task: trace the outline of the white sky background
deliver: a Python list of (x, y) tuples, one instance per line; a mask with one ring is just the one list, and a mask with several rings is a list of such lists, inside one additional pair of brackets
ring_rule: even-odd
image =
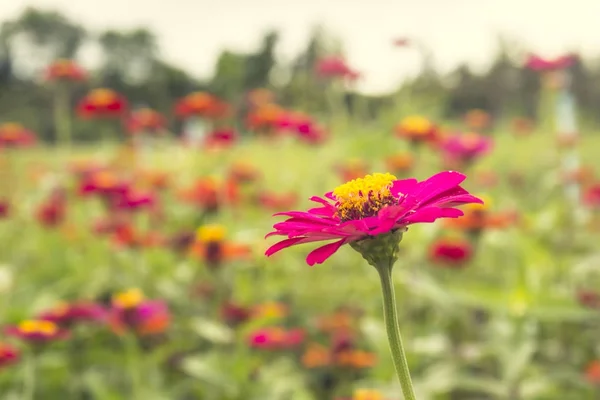
[(28, 6), (58, 10), (92, 30), (146, 26), (152, 29), (158, 37), (163, 58), (178, 65), (198, 77), (210, 77), (218, 54), (224, 48), (240, 51), (250, 51), (258, 45), (264, 31), (274, 27), (281, 32), (278, 53), (283, 62), (296, 54), (305, 45), (312, 27), (317, 23), (342, 39), (349, 64), (365, 75), (359, 87), (362, 91), (374, 93), (390, 90), (406, 76), (414, 74), (419, 68), (418, 55), (412, 50), (395, 48), (390, 44), (395, 37), (415, 37), (433, 49), (436, 65), (442, 71), (449, 71), (465, 60), (475, 67), (484, 67), (496, 50), (499, 33), (520, 40), (527, 48), (542, 55), (553, 56), (566, 51), (578, 51), (589, 57), (600, 56), (600, 0), (270, 0), (0, 0), (0, 21), (15, 17)]

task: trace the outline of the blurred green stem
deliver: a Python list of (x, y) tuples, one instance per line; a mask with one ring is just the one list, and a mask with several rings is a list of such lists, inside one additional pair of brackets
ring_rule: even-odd
[(405, 400), (416, 400), (409, 370), (405, 352), (403, 347), (397, 314), (394, 289), (392, 279), (392, 270), (393, 264), (386, 264), (375, 266), (378, 272), (380, 277), (383, 299), (384, 317), (392, 358)]
[(68, 152), (71, 146), (71, 124), (69, 110), (69, 92), (67, 86), (61, 85), (56, 88), (54, 107), (54, 117), (55, 129), (58, 141), (58, 145), (63, 148)]
[(127, 363), (131, 387), (131, 395), (130, 399), (135, 400), (142, 399), (141, 371), (140, 352), (137, 336), (132, 332), (128, 332), (124, 338), (125, 342)]
[(36, 355), (34, 351), (30, 350), (27, 355), (24, 361), (24, 376), (23, 381), (24, 385), (23, 390), (23, 400), (32, 400), (35, 398), (36, 380)]

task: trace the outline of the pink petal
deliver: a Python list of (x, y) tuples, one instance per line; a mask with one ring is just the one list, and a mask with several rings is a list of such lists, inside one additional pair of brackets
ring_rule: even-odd
[(418, 187), (413, 194), (422, 202), (426, 202), (431, 199), (457, 186), (466, 179), (466, 175), (453, 171), (447, 171), (436, 174), (424, 181), (419, 183)]
[(427, 207), (418, 210), (414, 213), (407, 217), (403, 218), (403, 222), (412, 224), (413, 223), (426, 223), (433, 222), (439, 218), (454, 218), (462, 216), (463, 214), (462, 210), (451, 208)]
[(402, 194), (412, 193), (417, 186), (418, 182), (416, 179), (412, 178), (411, 179), (397, 180), (393, 182), (390, 188), (390, 192), (395, 198)]
[(328, 244), (318, 248), (309, 253), (305, 261), (311, 266), (315, 264), (321, 264), (338, 250), (345, 242), (345, 240), (339, 240), (339, 241)]

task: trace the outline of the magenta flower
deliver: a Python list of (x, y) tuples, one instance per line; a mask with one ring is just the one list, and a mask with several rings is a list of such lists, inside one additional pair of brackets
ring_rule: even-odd
[(548, 71), (565, 69), (570, 67), (574, 63), (576, 59), (576, 55), (572, 54), (567, 54), (554, 59), (545, 59), (530, 53), (525, 64), (526, 68), (530, 69), (534, 71)]
[(459, 186), (467, 177), (457, 172), (450, 171), (439, 173), (422, 182), (412, 179), (397, 180), (394, 175), (378, 173), (348, 182), (326, 194), (324, 198), (315, 196), (310, 199), (322, 206), (305, 211), (292, 211), (275, 214), (290, 217), (285, 221), (274, 225), (275, 230), (266, 236), (287, 236), (287, 238), (271, 246), (266, 252), (267, 257), (293, 245), (313, 242), (332, 241), (310, 252), (306, 260), (309, 265), (321, 264), (345, 244), (354, 244), (365, 239), (370, 239), (381, 235), (403, 233), (410, 224), (433, 222), (439, 218), (455, 218), (463, 215), (463, 212), (453, 207), (458, 205), (483, 202)]
[(40, 314), (37, 319), (41, 320), (50, 321), (62, 327), (69, 327), (75, 323), (87, 321), (101, 321), (105, 320), (107, 313), (105, 309), (100, 305), (93, 302), (85, 301), (80, 301), (72, 303), (61, 303), (54, 307)]
[(451, 136), (444, 140), (441, 145), (441, 149), (451, 160), (455, 160), (464, 163), (470, 163), (481, 156), (489, 152), (493, 145), (492, 138), (472, 132), (460, 134)]

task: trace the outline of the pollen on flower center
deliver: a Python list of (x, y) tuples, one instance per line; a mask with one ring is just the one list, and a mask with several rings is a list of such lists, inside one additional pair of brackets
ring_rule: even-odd
[(336, 200), (337, 216), (343, 221), (356, 220), (376, 215), (379, 210), (386, 206), (395, 204), (399, 201), (390, 193), (390, 188), (393, 182), (397, 179), (394, 175), (387, 173), (376, 173), (361, 178), (350, 181), (334, 189), (333, 194)]

